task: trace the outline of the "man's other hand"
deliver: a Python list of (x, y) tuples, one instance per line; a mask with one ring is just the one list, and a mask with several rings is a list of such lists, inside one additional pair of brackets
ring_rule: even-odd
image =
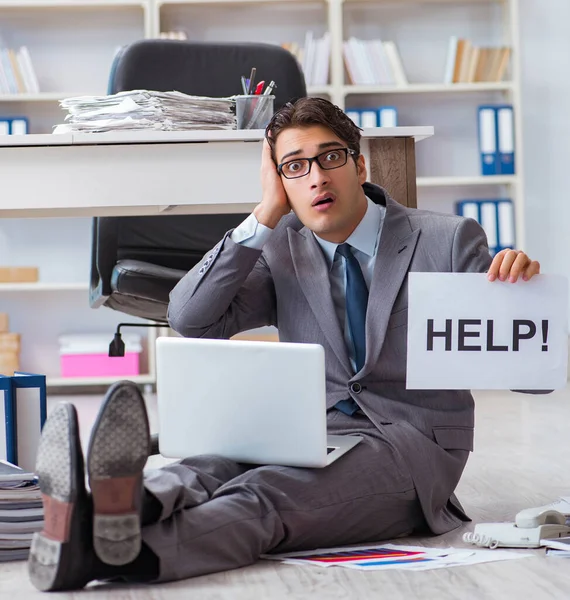
[(520, 278), (526, 281), (530, 280), (533, 276), (540, 273), (540, 266), (539, 262), (531, 260), (524, 252), (516, 250), (506, 249), (496, 254), (487, 273), (489, 281), (494, 281), (497, 279), (514, 283)]

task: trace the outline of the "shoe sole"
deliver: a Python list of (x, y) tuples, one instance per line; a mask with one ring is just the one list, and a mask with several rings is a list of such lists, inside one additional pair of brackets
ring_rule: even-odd
[(93, 547), (98, 558), (106, 564), (119, 566), (132, 562), (140, 552), (142, 542), (141, 531), (142, 472), (150, 452), (150, 438), (148, 418), (144, 400), (136, 385), (130, 382), (119, 382), (110, 388), (93, 429), (88, 452), (87, 467), (93, 502)]
[(32, 540), (28, 561), (28, 570), (31, 581), (36, 588), (42, 591), (64, 589), (60, 582), (67, 577), (73, 554), (70, 545), (71, 523), (78, 493), (77, 484), (77, 450), (80, 446), (78, 423), (75, 407), (70, 404), (61, 404), (54, 409), (45, 423), (39, 444), (36, 465), (36, 474), (38, 475), (44, 510), (44, 527), (41, 533), (35, 533)]

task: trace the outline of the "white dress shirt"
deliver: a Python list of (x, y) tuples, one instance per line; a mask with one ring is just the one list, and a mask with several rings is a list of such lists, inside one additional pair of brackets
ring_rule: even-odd
[[(346, 241), (352, 248), (353, 253), (360, 265), (368, 290), (370, 286), (386, 210), (384, 206), (376, 204), (367, 198), (367, 210), (361, 221)], [(338, 244), (324, 240), (317, 235), (313, 233), (322, 250), (329, 269), (329, 279), (331, 287), (331, 293), (337, 317), (342, 330), (352, 366), (354, 371), (356, 366), (354, 348), (350, 334), (346, 312), (346, 272), (345, 259), (336, 252)], [(251, 248), (261, 250), (272, 234), (273, 230), (259, 223), (252, 212), (231, 234), (232, 241)]]

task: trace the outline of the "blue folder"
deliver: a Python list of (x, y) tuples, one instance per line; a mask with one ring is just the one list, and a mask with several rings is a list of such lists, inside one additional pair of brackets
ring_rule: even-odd
[(0, 459), (15, 463), (17, 450), (15, 437), (16, 433), (15, 422), (12, 387), (12, 378), (4, 375), (0, 375)]

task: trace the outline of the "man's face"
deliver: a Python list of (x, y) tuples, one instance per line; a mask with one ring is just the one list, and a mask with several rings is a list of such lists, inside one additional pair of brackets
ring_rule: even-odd
[[(344, 242), (360, 222), (366, 212), (367, 202), (361, 186), (366, 180), (367, 175), (364, 158), (360, 155), (356, 161), (349, 155), (345, 165), (332, 170), (323, 170), (315, 160), (311, 165), (311, 170), (307, 175), (294, 179), (281, 178), (292, 209), (303, 224), (325, 240), (337, 243)], [(325, 126), (316, 125), (302, 128), (289, 128), (282, 131), (277, 137), (275, 145), (275, 156), (278, 164), (295, 159), (310, 158), (325, 152), (347, 147), (346, 143)]]

